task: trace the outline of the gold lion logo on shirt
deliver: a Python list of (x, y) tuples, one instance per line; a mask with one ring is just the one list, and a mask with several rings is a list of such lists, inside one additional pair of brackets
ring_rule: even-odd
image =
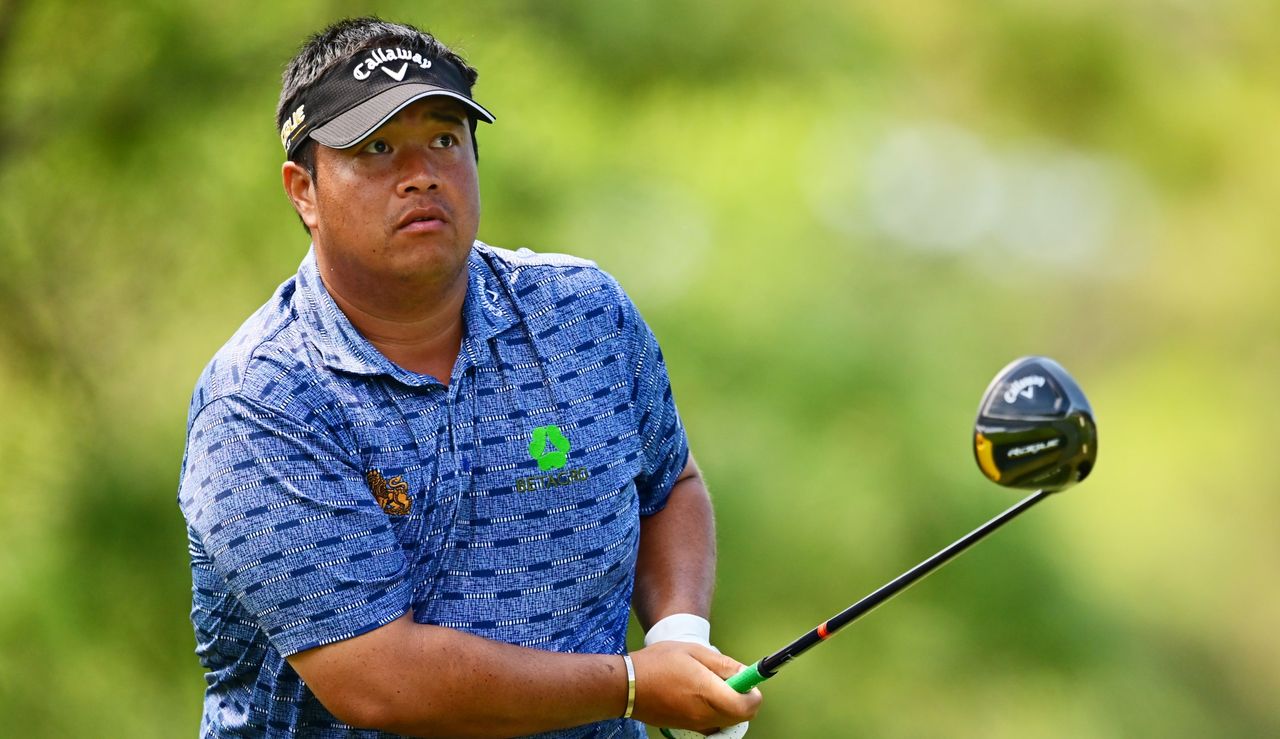
[(388, 480), (384, 479), (381, 473), (376, 470), (371, 470), (366, 473), (366, 481), (378, 503), (388, 515), (401, 516), (410, 513), (412, 502), (408, 495), (408, 486), (401, 476), (396, 476)]

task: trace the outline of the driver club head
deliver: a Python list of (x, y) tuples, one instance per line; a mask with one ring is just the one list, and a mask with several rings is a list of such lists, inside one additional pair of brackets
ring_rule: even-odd
[(988, 478), (1002, 486), (1054, 492), (1063, 490), (1085, 479), (1093, 468), (1097, 452), (1096, 426), (1090, 405), (1078, 385), (1062, 366), (1048, 357), (1028, 356), (1013, 361), (998, 373), (985, 392), (980, 403), (974, 431), (974, 453), (979, 467)]

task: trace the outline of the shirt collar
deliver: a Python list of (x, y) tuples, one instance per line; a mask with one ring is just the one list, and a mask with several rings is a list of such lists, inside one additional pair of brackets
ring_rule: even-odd
[(460, 356), (475, 366), (495, 365), (495, 353), (486, 350), (485, 343), (515, 325), (518, 320), (518, 309), (513, 303), (514, 297), (511, 284), (504, 285), (502, 281), (509, 279), (507, 274), (494, 268), (496, 258), (488, 245), (478, 241), (473, 246), (468, 259), (468, 292), (463, 304), (464, 333)]
[[(297, 275), (297, 294), (300, 301), (300, 319), (310, 330), (313, 342), (327, 368), (362, 375), (388, 375), (408, 385), (419, 386), (432, 383), (429, 376), (408, 371), (391, 362), (359, 332), (336, 304), (320, 279), (313, 245), (300, 265)], [(488, 246), (476, 241), (468, 258), (468, 285), (463, 307), (463, 340), (458, 359), (475, 367), (493, 364), (496, 358), (485, 346), (487, 341), (514, 325), (517, 319), (510, 292), (500, 282), (502, 275), (495, 273), (482, 253), (488, 251)]]

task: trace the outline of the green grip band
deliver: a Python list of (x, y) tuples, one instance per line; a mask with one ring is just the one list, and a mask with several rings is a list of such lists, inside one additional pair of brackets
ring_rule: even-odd
[(750, 666), (746, 667), (738, 673), (727, 680), (728, 685), (741, 694), (748, 692), (759, 683), (764, 682), (767, 678), (759, 672), (760, 661)]

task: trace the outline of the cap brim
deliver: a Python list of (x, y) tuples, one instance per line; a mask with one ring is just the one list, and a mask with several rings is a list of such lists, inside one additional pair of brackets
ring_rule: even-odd
[(341, 149), (353, 146), (385, 123), (403, 108), (416, 101), (427, 97), (442, 96), (456, 99), (475, 112), (480, 119), (492, 124), (496, 118), (485, 108), (469, 98), (453, 90), (425, 84), (406, 84), (391, 88), (353, 107), (309, 133), (311, 138), (328, 147)]

